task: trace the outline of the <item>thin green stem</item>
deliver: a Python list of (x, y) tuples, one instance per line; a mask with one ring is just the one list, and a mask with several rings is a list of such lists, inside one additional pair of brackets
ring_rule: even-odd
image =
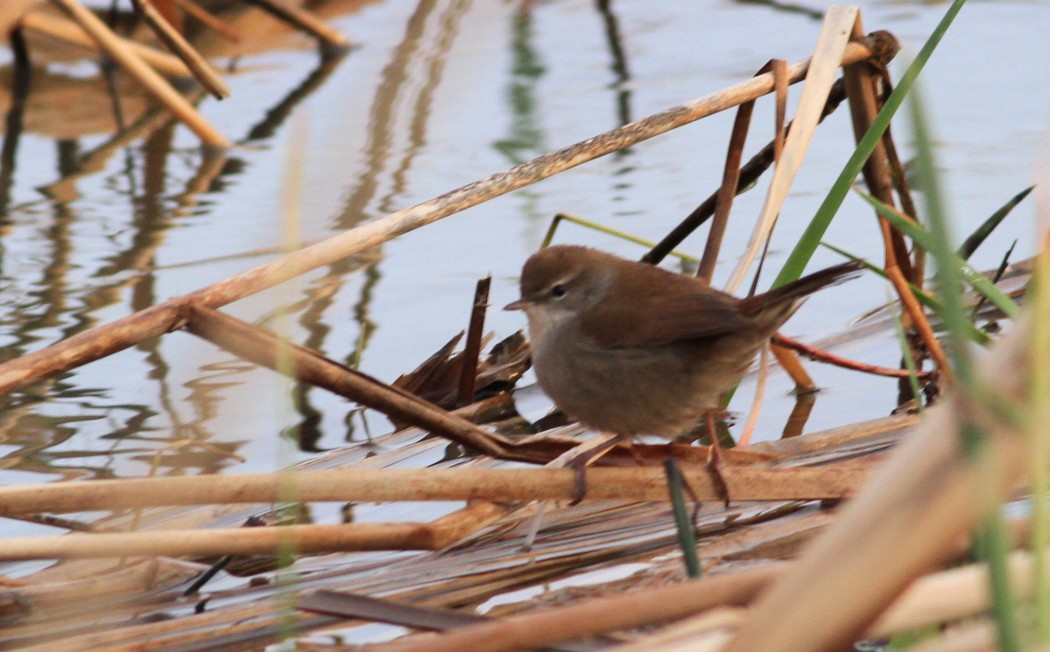
[(674, 459), (669, 457), (664, 462), (665, 469), (672, 506), (678, 534), (679, 543), (688, 577), (695, 578), (701, 576), (701, 568), (696, 550), (696, 541), (693, 522), (686, 508), (683, 492), (684, 479)]

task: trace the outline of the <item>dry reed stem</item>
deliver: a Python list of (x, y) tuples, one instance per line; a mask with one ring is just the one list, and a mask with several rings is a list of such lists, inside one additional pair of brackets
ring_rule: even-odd
[(858, 7), (831, 6), (826, 14), (791, 128), (786, 140), (781, 157), (772, 177), (764, 205), (745, 250), (725, 286), (725, 292), (736, 293), (747, 271), (768, 238), (792, 183), (801, 165), (809, 143), (822, 115), (836, 73), (850, 44), (849, 37), (859, 15)]
[[(790, 349), (780, 344), (774, 339), (771, 345), (771, 350), (778, 362), (795, 384), (797, 390), (801, 392), (811, 392), (816, 390), (817, 386), (813, 380), (799, 360), (798, 356)], [(778, 333), (775, 338), (781, 338)]]
[[(714, 210), (710, 228), (696, 276), (709, 285), (712, 281), (732, 205), (740, 182), (742, 156), (754, 109), (755, 101), (751, 100), (743, 103), (738, 107), (730, 137), (724, 166), (722, 183), (717, 192)], [(763, 67), (760, 73), (765, 73), (767, 67)]]
[[(758, 421), (762, 405), (764, 401), (770, 365), (770, 359), (771, 343), (767, 340), (763, 345), (759, 357), (758, 374), (756, 380), (754, 393), (749, 411), (737, 443), (738, 447), (745, 448), (750, 444), (750, 440)], [(791, 362), (798, 363), (796, 356), (790, 355), (789, 365)], [(797, 365), (800, 370), (801, 365)]]
[[(783, 77), (784, 61), (776, 60), (771, 63), (777, 82), (775, 122), (775, 135), (773, 141), (774, 161), (779, 166), (786, 139), (787, 130), (786, 121), (787, 84)], [(817, 387), (794, 351), (773, 345), (772, 350), (782, 368), (789, 376), (795, 384), (797, 393), (813, 392)], [(825, 103), (817, 119), (817, 125), (822, 121), (834, 90), (834, 82), (825, 99)], [(752, 429), (757, 422), (757, 408), (753, 407), (747, 420)], [(761, 389), (769, 369), (765, 367), (760, 372), (759, 385)], [(741, 442), (749, 442), (751, 431), (745, 427)], [(758, 274), (756, 274), (749, 295), (753, 295), (758, 281)], [(763, 247), (768, 252), (769, 241), (772, 235), (772, 230)], [(771, 349), (763, 347), (764, 353)]]
[[(879, 111), (876, 101), (875, 87), (879, 79), (870, 62), (859, 62), (844, 67), (844, 77), (855, 137), (858, 142), (866, 134)], [(888, 206), (894, 206), (893, 187), (884, 135), (876, 144), (870, 156), (865, 162), (862, 173), (870, 193)], [(899, 265), (906, 278), (912, 278), (912, 269), (907, 246), (902, 235), (891, 227), (885, 219), (876, 213), (884, 241), (886, 266)], [(863, 36), (859, 16), (854, 31), (854, 36)]]
[(848, 451), (850, 446), (866, 440), (879, 440), (896, 441), (905, 431), (909, 431), (921, 420), (918, 414), (897, 414), (846, 425), (827, 430), (809, 433), (805, 437), (758, 442), (749, 448), (752, 452), (765, 452), (782, 458), (803, 459), (808, 455), (819, 454), (822, 450), (833, 447), (845, 447)]
[(166, 46), (176, 54), (186, 65), (198, 82), (213, 95), (220, 99), (228, 97), (231, 93), (228, 87), (218, 74), (201, 54), (189, 44), (180, 32), (173, 27), (157, 9), (150, 0), (135, 0), (135, 4), (149, 25)]
[(442, 546), (433, 529), (424, 523), (371, 523), (339, 525), (300, 525), (206, 530), (170, 530), (122, 533), (89, 534), (73, 534), (57, 537), (13, 537), (4, 539), (3, 549), (0, 558), (9, 561), (19, 560), (173, 556), (203, 556), (233, 554), (273, 554), (282, 549), (301, 554), (341, 551), (399, 550), (432, 550)]
[(489, 304), (489, 293), (491, 282), (491, 276), (478, 280), (472, 306), (462, 360), (457, 393), (457, 406), (463, 406), (472, 402), (475, 394), (478, 374), (478, 363), (481, 350), (486, 312)]
[[(214, 308), (248, 296), (300, 275), (539, 180), (768, 93), (773, 89), (773, 77), (769, 74), (753, 78), (719, 92), (696, 99), (490, 176), (411, 207), (403, 209), (209, 286), (90, 330), (0, 365), (0, 393), (10, 392), (52, 375), (66, 371), (180, 327), (184, 322), (183, 313), (191, 303)], [(849, 64), (871, 56), (872, 52), (866, 44), (849, 43), (841, 63)], [(809, 62), (803, 61), (790, 65), (788, 72), (793, 83), (804, 78)]]
[(300, 554), (359, 551), (398, 550), (439, 550), (456, 542), (505, 515), (509, 508), (480, 501), (430, 523), (378, 523), (330, 525), (299, 525), (181, 530), (175, 529), (120, 533), (76, 534), (54, 537), (13, 537), (4, 539), (0, 556), (1, 560), (116, 558), (134, 557), (275, 554), (283, 550)]
[(248, 0), (252, 3), (256, 4), (280, 19), (313, 36), (330, 48), (338, 50), (344, 50), (350, 47), (350, 42), (345, 36), (305, 9), (284, 0)]
[(245, 359), (332, 391), (405, 422), (411, 423), (493, 456), (509, 457), (504, 445), (509, 443), (503, 437), (489, 433), (463, 418), (449, 413), (407, 392), (398, 389), (323, 357), (318, 353), (282, 340), (272, 334), (210, 308), (194, 306), (190, 310), (186, 329)]
[[(786, 116), (789, 85), (786, 78), (786, 61), (775, 59), (770, 62), (772, 72), (774, 73), (776, 106), (775, 111), (775, 134), (773, 140), (774, 160), (779, 162), (785, 143), (788, 129)], [(833, 92), (834, 82), (825, 101), (825, 106), (821, 113), (818, 123), (822, 120), (825, 110)], [(855, 40), (859, 41), (863, 40), (863, 35)]]
[(376, 652), (458, 652), (465, 650), (484, 652), (524, 648), (533, 648), (566, 640), (674, 620), (712, 607), (728, 605), (744, 605), (786, 569), (781, 564), (771, 564), (732, 574), (711, 576), (653, 589), (646, 589), (535, 613), (503, 618), (430, 637), (413, 637), (411, 642), (385, 644), (367, 648)]
[[(571, 468), (524, 468), (512, 469), (462, 467), (448, 469), (370, 469), (362, 468), (233, 475), (127, 479), (54, 483), (45, 485), (0, 487), (0, 514), (9, 515), (43, 512), (63, 513), (93, 510), (111, 510), (171, 505), (256, 503), (267, 504), (284, 500), (292, 494), (301, 502), (334, 501), (376, 502), (490, 500), (495, 501), (572, 500), (576, 473)], [(867, 477), (867, 471), (831, 465), (811, 468), (728, 467), (722, 472), (735, 500), (745, 501), (827, 499), (846, 497), (858, 489)], [(669, 501), (663, 469), (642, 467), (638, 468), (592, 468), (586, 469), (587, 501)], [(700, 500), (718, 499), (709, 472), (701, 466), (683, 466), (682, 472)]]
[(229, 146), (230, 142), (199, 115), (192, 105), (133, 51), (125, 46), (119, 37), (115, 34), (93, 13), (79, 4), (76, 0), (52, 0), (72, 17), (97, 43), (106, 52), (132, 76), (145, 86), (154, 96), (160, 102), (197, 135), (205, 145), (224, 149)]
[[(899, 369), (864, 363), (842, 357), (808, 345), (802, 342), (778, 333), (774, 338), (774, 352), (781, 348), (786, 348), (794, 351), (809, 359), (844, 368), (870, 374), (896, 378), (908, 378), (912, 373), (906, 369)], [(919, 379), (929, 379), (934, 372), (926, 371), (917, 373)], [(778, 359), (784, 367), (784, 362), (778, 355)]]
[(942, 347), (920, 304), (914, 295), (900, 267), (895, 264), (889, 264), (884, 270), (887, 277), (895, 288), (906, 316), (918, 333), (926, 351), (936, 364), (942, 379), (950, 386), (953, 381), (953, 375), (952, 368)]
[[(883, 136), (882, 143), (886, 151), (891, 179), (901, 204), (901, 212), (908, 216), (917, 216), (918, 212), (911, 193), (910, 183), (895, 146), (891, 126)], [(921, 286), (925, 279), (926, 253), (923, 248), (914, 248), (912, 252), (910, 282), (917, 286)], [(885, 65), (881, 65), (879, 71), (883, 87), (883, 95), (888, 96), (892, 87)]]
[[(876, 210), (876, 217), (884, 244), (884, 269), (905, 308), (901, 321), (905, 332), (917, 330), (928, 354), (941, 372), (941, 377), (946, 384), (951, 384), (952, 373), (946, 357), (923, 310), (914, 297), (908, 282), (921, 286), (923, 279), (919, 275), (924, 266), (922, 252), (916, 249), (916, 263), (911, 261), (904, 237)], [(876, 100), (875, 88), (881, 77), (870, 62), (858, 62), (844, 67), (844, 76), (855, 137), (859, 142), (869, 129), (879, 111)], [(870, 193), (889, 207), (895, 207), (889, 155), (893, 144), (888, 129), (879, 140), (863, 168), (863, 176)], [(912, 356), (920, 365), (925, 353), (912, 347)], [(859, 17), (853, 36), (862, 34)], [(910, 203), (910, 197), (903, 197), (905, 203)], [(914, 215), (904, 218), (915, 220)]]
[[(1024, 470), (1024, 448), (1019, 436), (988, 419), (981, 422), (986, 435), (985, 453), (976, 464), (967, 461), (958, 435), (963, 419), (975, 409), (964, 396), (950, 395), (939, 405), (927, 411), (921, 424), (891, 455), (844, 510), (839, 520), (813, 542), (789, 573), (762, 595), (747, 623), (726, 648), (727, 652), (779, 650), (822, 650), (843, 648), (859, 637), (916, 576), (938, 565), (951, 555), (960, 537), (970, 530), (987, 510), (995, 508), (1006, 486)], [(980, 378), (996, 378), (994, 388), (1005, 401), (1020, 401), (1026, 394), (1031, 361), (1027, 352), (1034, 316), (1026, 314), (980, 363)]]
[[(26, 13), (21, 19), (22, 26), (33, 31), (94, 51), (100, 51), (98, 44), (77, 23), (46, 13), (37, 11)], [(148, 64), (161, 73), (177, 77), (192, 77), (191, 72), (181, 60), (172, 55), (118, 36), (122, 43)]]
[(174, 4), (193, 17), (198, 21), (210, 29), (218, 33), (231, 42), (236, 43), (240, 42), (240, 35), (228, 26), (224, 21), (201, 6), (193, 0), (171, 0)]

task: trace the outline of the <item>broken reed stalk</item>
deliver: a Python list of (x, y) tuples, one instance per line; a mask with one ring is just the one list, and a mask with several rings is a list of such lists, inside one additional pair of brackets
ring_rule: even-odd
[(481, 350), (486, 312), (488, 307), (491, 276), (487, 276), (477, 282), (475, 295), (470, 316), (459, 379), (456, 402), (458, 406), (466, 405), (472, 402), (476, 391), (475, 387), (478, 375), (478, 363)]
[(227, 529), (167, 530), (121, 533), (73, 534), (56, 537), (6, 537), (0, 559), (6, 560), (116, 558), (133, 557), (274, 554), (280, 551), (294, 550), (298, 554), (357, 551), (400, 550), (436, 550), (454, 541), (426, 523), (370, 523), (339, 525), (297, 525)]
[(293, 551), (298, 554), (356, 551), (405, 550), (438, 550), (453, 544), (506, 514), (510, 508), (479, 501), (431, 522), (374, 523), (331, 525), (297, 525), (204, 529), (173, 529), (118, 533), (72, 534), (54, 537), (17, 537), (5, 539), (0, 559), (10, 560), (147, 557), (176, 557), (225, 555), (278, 554)]
[(157, 9), (150, 0), (134, 0), (135, 5), (150, 27), (166, 46), (178, 56), (192, 72), (197, 81), (214, 96), (219, 99), (224, 99), (231, 94), (229, 88), (218, 74), (207, 61), (185, 38), (180, 32), (173, 27)]
[[(952, 393), (925, 413), (925, 418), (844, 508), (840, 518), (806, 548), (797, 565), (760, 598), (743, 628), (726, 647), (727, 652), (840, 649), (857, 639), (914, 578), (949, 558), (960, 537), (971, 531), (986, 510), (996, 509), (1003, 492), (1026, 468), (1024, 436), (988, 414), (967, 397)], [(1030, 343), (1036, 315), (1026, 313), (981, 362), (979, 377), (997, 379), (991, 387), (1006, 404), (1022, 403), (1029, 391), (1031, 368)], [(963, 449), (958, 432), (964, 421), (976, 419), (987, 434), (984, 454), (972, 459)]]
[[(420, 427), (495, 457), (508, 457), (507, 440), (501, 436), (487, 432), (464, 418), (449, 413), (408, 392), (393, 387), (328, 359), (313, 351), (280, 339), (274, 335), (210, 308), (193, 306), (188, 311), (187, 330), (218, 345), (242, 358), (326, 389), (403, 421)], [(546, 461), (537, 457), (534, 461)]]
[[(753, 78), (722, 91), (696, 99), (490, 176), (411, 207), (400, 210), (194, 292), (173, 299), (99, 327), (85, 331), (45, 348), (0, 365), (0, 393), (6, 393), (129, 347), (182, 326), (188, 306), (196, 304), (214, 308), (251, 295), (300, 275), (529, 184), (770, 92), (774, 83), (772, 74)], [(849, 43), (842, 64), (853, 63), (871, 56), (872, 51), (866, 43)], [(791, 64), (788, 70), (792, 83), (805, 77), (808, 61)], [(73, 0), (54, 0), (69, 3)]]
[(172, 0), (173, 4), (211, 30), (219, 34), (232, 43), (236, 43), (240, 42), (240, 35), (234, 30), (228, 27), (224, 21), (212, 13), (202, 7), (193, 0)]
[(936, 364), (942, 378), (950, 385), (953, 373), (946, 354), (924, 312), (922, 306), (916, 298), (900, 267), (890, 260), (884, 271), (898, 295), (903, 309), (902, 314), (902, 322), (906, 321), (917, 331), (926, 351)]
[[(80, 47), (95, 51), (101, 50), (97, 42), (90, 37), (78, 24), (63, 18), (38, 11), (29, 11), (19, 20), (25, 28), (68, 43)], [(166, 75), (183, 78), (191, 77), (192, 73), (181, 60), (172, 55), (118, 36), (122, 44), (157, 71)]]
[(345, 53), (351, 46), (350, 41), (341, 33), (328, 25), (310, 12), (293, 3), (282, 0), (248, 0), (283, 21), (309, 34), (322, 43), (327, 54), (338, 54)]
[[(755, 104), (754, 99), (741, 104), (738, 108), (731, 133), (723, 171), (722, 184), (713, 196), (715, 200), (713, 207), (712, 222), (696, 276), (709, 285), (711, 284), (733, 201), (740, 188), (742, 170), (740, 166)], [(655, 246), (647, 256), (656, 254)], [(774, 80), (779, 78), (774, 73)]]
[(229, 141), (200, 116), (193, 106), (164, 79), (131, 50), (92, 12), (81, 5), (75, 0), (52, 0), (85, 30), (109, 56), (141, 83), (180, 120), (190, 128), (206, 146), (224, 149), (230, 146)]
[[(572, 500), (577, 485), (574, 468), (527, 468), (509, 469), (459, 467), (448, 469), (369, 469), (363, 468), (233, 475), (126, 479), (0, 487), (0, 516), (42, 512), (59, 513), (179, 505), (254, 503), (267, 504), (284, 500), (290, 494), (300, 502), (335, 501), (339, 502), (450, 501), (488, 500), (493, 501)], [(868, 468), (827, 466), (768, 468), (756, 466), (728, 466), (722, 473), (734, 499), (744, 501), (832, 499), (845, 497), (857, 490), (868, 476)], [(665, 477), (662, 468), (635, 467), (631, 468), (590, 468), (586, 470), (587, 501), (669, 501)], [(700, 501), (719, 498), (709, 472), (701, 465), (681, 466), (682, 473)]]

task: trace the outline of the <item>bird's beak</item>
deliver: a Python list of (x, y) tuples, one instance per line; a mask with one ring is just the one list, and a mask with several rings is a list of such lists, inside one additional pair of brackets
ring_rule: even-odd
[(519, 310), (524, 310), (528, 302), (523, 298), (514, 301), (506, 305), (503, 309), (508, 311)]

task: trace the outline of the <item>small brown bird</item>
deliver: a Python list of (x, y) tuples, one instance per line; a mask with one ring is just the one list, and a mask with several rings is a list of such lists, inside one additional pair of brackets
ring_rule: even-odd
[(561, 409), (590, 427), (624, 436), (652, 434), (671, 437), (691, 430), (705, 414), (721, 411), (720, 397), (738, 383), (763, 345), (792, 314), (804, 297), (860, 269), (857, 263), (847, 263), (826, 269), (751, 298), (741, 299), (711, 288), (700, 280), (581, 246), (554, 246), (536, 253), (525, 263), (520, 282), (521, 298), (505, 307), (526, 312), (535, 370), (540, 386)]

